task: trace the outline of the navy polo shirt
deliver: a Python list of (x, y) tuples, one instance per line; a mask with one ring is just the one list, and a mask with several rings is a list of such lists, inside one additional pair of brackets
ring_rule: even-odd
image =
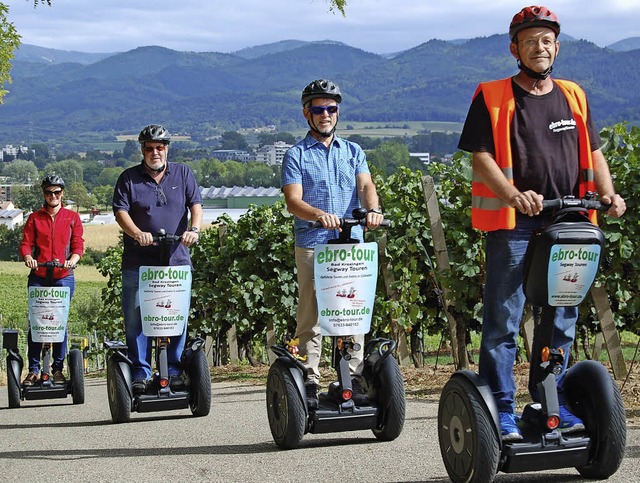
[[(162, 228), (169, 234), (181, 235), (188, 227), (188, 211), (193, 205), (202, 204), (201, 194), (194, 175), (187, 165), (176, 163), (167, 163), (165, 174), (159, 184), (149, 175), (142, 164), (127, 169), (119, 176), (113, 195), (113, 208), (114, 214), (120, 211), (127, 211), (136, 225), (143, 231), (155, 234)], [(163, 258), (161, 248), (157, 246), (140, 247), (129, 235), (124, 234), (124, 251), (122, 261), (122, 269), (136, 269), (143, 265), (158, 266), (167, 264)], [(189, 249), (181, 243), (176, 243), (171, 246), (169, 265), (191, 265)]]

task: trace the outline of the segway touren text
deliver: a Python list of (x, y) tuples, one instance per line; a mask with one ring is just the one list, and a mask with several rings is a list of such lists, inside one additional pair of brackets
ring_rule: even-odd
[[(140, 266), (139, 277), (140, 282), (139, 299), (144, 336), (153, 337), (153, 348), (156, 371), (146, 386), (144, 394), (133, 394), (131, 373), (132, 361), (127, 357), (127, 345), (120, 341), (105, 341), (104, 345), (110, 354), (107, 360), (107, 386), (110, 411), (114, 423), (129, 422), (131, 412), (151, 412), (189, 408), (194, 416), (205, 416), (209, 414), (211, 402), (211, 382), (209, 368), (203, 348), (205, 341), (199, 337), (190, 338), (186, 343), (181, 358), (183, 372), (184, 388), (173, 390), (170, 384), (168, 357), (169, 337), (179, 336), (186, 330), (191, 292), (191, 266)], [(160, 231), (153, 239), (163, 250), (163, 258), (168, 264), (170, 244), (180, 243), (180, 237)]]
[(19, 408), (21, 400), (33, 400), (65, 398), (71, 393), (73, 404), (83, 404), (85, 399), (84, 382), (84, 360), (82, 351), (73, 345), (67, 356), (69, 379), (61, 384), (55, 384), (51, 372), (53, 343), (59, 343), (64, 341), (67, 324), (71, 294), (69, 287), (54, 286), (53, 275), (54, 268), (64, 266), (56, 260), (37, 264), (46, 267), (47, 286), (28, 286), (29, 320), (32, 340), (37, 343), (42, 343), (40, 378), (32, 385), (21, 384), (20, 379), (24, 363), (18, 349), (18, 329), (4, 329), (3, 334), (3, 348), (7, 350), (7, 379), (9, 408)]
[(601, 230), (589, 221), (587, 209), (606, 211), (608, 206), (594, 200), (569, 198), (543, 201), (543, 212), (554, 210), (551, 224), (532, 235), (525, 257), (523, 287), (528, 303), (542, 309), (536, 324), (532, 349), (529, 388), (533, 393), (537, 392), (537, 400), (524, 408), (518, 424), (523, 439), (517, 441), (502, 441), (497, 405), (489, 386), (474, 372), (467, 370), (457, 371), (443, 388), (438, 411), (438, 427), (440, 450), (449, 477), (455, 482), (491, 482), (498, 471), (513, 473), (573, 467), (585, 478), (606, 479), (616, 472), (624, 455), (626, 440), (626, 426), (625, 411), (618, 387), (605, 367), (596, 361), (581, 361), (566, 371), (563, 387), (570, 411), (584, 421), (585, 431), (563, 433), (559, 431), (560, 419), (556, 376), (561, 373), (565, 354), (553, 345), (554, 316), (557, 307), (579, 305), (591, 287), (596, 276), (604, 243), (604, 236)]
[[(399, 436), (403, 428), (405, 413), (405, 394), (402, 374), (392, 353), (396, 345), (393, 340), (378, 338), (368, 341), (364, 348), (364, 366), (361, 378), (370, 403), (359, 407), (354, 403), (352, 382), (349, 366), (352, 351), (361, 349), (352, 336), (369, 332), (377, 275), (377, 243), (359, 243), (351, 237), (351, 228), (358, 225), (366, 226), (366, 210), (358, 209), (353, 211), (353, 218), (342, 219), (340, 237), (315, 248), (315, 279), (322, 336), (331, 336), (333, 349), (332, 361), (338, 380), (331, 383), (327, 393), (320, 393), (317, 408), (307, 403), (305, 383), (308, 377), (307, 370), (298, 357), (296, 347), (275, 345), (271, 348), (278, 357), (269, 370), (266, 392), (268, 418), (272, 436), (279, 447), (285, 449), (297, 448), (306, 433), (327, 433), (357, 430), (372, 430), (376, 438), (383, 441), (391, 441)], [(333, 273), (320, 269), (321, 265), (334, 268)], [(323, 228), (317, 221), (309, 226)], [(385, 219), (383, 225), (390, 225)], [(343, 274), (336, 277), (331, 274)]]

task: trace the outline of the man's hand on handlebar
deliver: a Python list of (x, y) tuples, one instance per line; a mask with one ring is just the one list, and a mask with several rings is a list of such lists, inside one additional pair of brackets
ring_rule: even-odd
[(626, 205), (624, 199), (618, 194), (611, 195), (613, 196), (604, 195), (600, 197), (601, 201), (606, 204), (610, 204), (609, 209), (604, 213), (608, 216), (617, 218), (622, 216), (626, 210)]
[(510, 206), (517, 209), (521, 213), (530, 216), (538, 215), (542, 210), (542, 204), (543, 196), (531, 190), (519, 193), (510, 199)]
[(188, 247), (192, 246), (193, 245), (198, 242), (199, 236), (199, 232), (193, 231), (186, 231), (182, 234), (181, 239), (181, 243)]
[(133, 236), (133, 238), (138, 245), (143, 246), (148, 246), (153, 244), (154, 243), (153, 238), (153, 234), (149, 232), (144, 232), (140, 231)]
[(378, 228), (382, 222), (384, 218), (384, 215), (380, 213), (376, 213), (372, 211), (368, 211), (366, 219), (367, 223), (366, 227), (367, 229), (371, 229), (373, 230)]
[(324, 228), (329, 229), (334, 229), (341, 230), (340, 225), (340, 219), (337, 215), (333, 214), (324, 213), (319, 216), (318, 220)]

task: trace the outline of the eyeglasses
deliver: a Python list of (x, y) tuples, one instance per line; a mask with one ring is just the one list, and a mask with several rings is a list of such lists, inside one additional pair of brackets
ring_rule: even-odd
[(528, 39), (520, 41), (526, 48), (531, 49), (538, 47), (541, 44), (543, 48), (548, 49), (557, 43), (557, 39), (545, 38), (539, 39)]
[(61, 194), (63, 190), (62, 189), (59, 189), (55, 190), (44, 190), (44, 195), (47, 196), (61, 196)]
[(337, 113), (339, 109), (339, 105), (332, 105), (328, 106), (311, 106), (308, 108), (313, 115), (320, 115), (324, 114), (325, 110), (329, 115), (335, 114)]
[(146, 146), (144, 147), (144, 151), (148, 153), (151, 153), (155, 151), (162, 152), (164, 152), (166, 148), (166, 145), (159, 145), (157, 146)]
[(162, 206), (167, 205), (167, 199), (165, 194), (161, 186), (157, 185), (155, 188), (154, 192), (158, 198), (158, 206)]

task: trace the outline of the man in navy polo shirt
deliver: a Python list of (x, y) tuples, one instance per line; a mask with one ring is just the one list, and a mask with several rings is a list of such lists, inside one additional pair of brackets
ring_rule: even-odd
[[(124, 233), (124, 249), (122, 261), (122, 301), (126, 338), (130, 358), (133, 363), (132, 372), (134, 395), (145, 393), (147, 381), (151, 378), (151, 341), (143, 334), (138, 297), (138, 273), (140, 265), (159, 266), (166, 265), (160, 246), (153, 246), (153, 237), (161, 228), (170, 234), (181, 235), (181, 243), (172, 245), (169, 265), (191, 265), (189, 247), (198, 241), (203, 212), (200, 191), (193, 173), (187, 165), (167, 162), (171, 134), (161, 125), (149, 125), (141, 131), (138, 138), (143, 156), (141, 164), (127, 169), (120, 175), (114, 191), (113, 210), (117, 221)], [(168, 353), (170, 385), (173, 391), (184, 389), (180, 359), (185, 344), (186, 327), (182, 337), (171, 337)], [(191, 222), (190, 228), (188, 218), (189, 211)]]
[[(297, 316), (296, 336), (300, 341), (300, 354), (306, 357), (305, 365), (309, 371), (306, 386), (307, 400), (310, 407), (317, 407), (320, 375), (319, 370), (322, 343), (317, 304), (314, 291), (313, 260), (314, 247), (337, 237), (341, 218), (352, 216), (353, 209), (363, 207), (369, 210), (367, 217), (367, 228), (376, 229), (383, 220), (376, 189), (371, 177), (364, 152), (359, 145), (334, 135), (339, 117), (339, 107), (342, 97), (339, 87), (329, 80), (319, 79), (312, 82), (303, 90), (301, 98), (304, 116), (309, 126), (309, 131), (306, 137), (287, 151), (283, 160), (281, 182), (288, 210), (295, 215), (295, 255), (299, 297)], [(364, 346), (364, 334), (354, 336), (361, 349), (353, 354), (350, 364), (355, 405), (367, 404), (368, 400), (359, 377), (363, 369), (362, 350)], [(350, 235), (362, 242), (363, 233), (361, 227), (354, 227)], [(324, 228), (320, 229), (308, 228), (308, 221), (320, 221)]]

